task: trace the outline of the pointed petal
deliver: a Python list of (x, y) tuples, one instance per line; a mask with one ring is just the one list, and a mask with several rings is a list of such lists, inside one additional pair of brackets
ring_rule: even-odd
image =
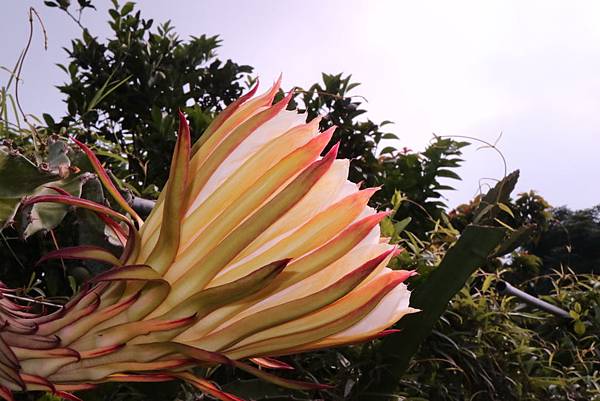
[(250, 358), (250, 360), (260, 367), (265, 368), (271, 369), (294, 370), (294, 367), (282, 361), (278, 360), (274, 358), (266, 357), (260, 358)]
[[(50, 320), (39, 325), (37, 333), (41, 335), (47, 335), (54, 334), (61, 329), (82, 318), (89, 315), (93, 312), (100, 306), (101, 300), (100, 296), (96, 293), (92, 291), (86, 297), (81, 299), (80, 304), (78, 308), (68, 307), (63, 308), (64, 312), (60, 316), (55, 319)], [(70, 313), (66, 313), (67, 310)]]
[[(165, 314), (159, 317), (161, 319), (175, 319), (194, 314), (199, 318), (203, 317), (214, 310), (227, 304), (235, 302), (248, 296), (258, 291), (277, 277), (287, 265), (290, 260), (284, 259), (269, 264), (248, 275), (228, 284), (203, 290), (191, 296)], [(155, 317), (154, 314), (149, 317)]]
[(114, 344), (108, 346), (80, 352), (81, 358), (84, 359), (90, 359), (99, 357), (111, 354), (124, 347), (124, 344)]
[(205, 337), (193, 342), (194, 345), (204, 349), (215, 350), (222, 350), (230, 347), (237, 342), (256, 333), (262, 332), (263, 336), (268, 337), (270, 328), (289, 322), (311, 313), (330, 304), (343, 297), (351, 291), (375, 269), (389, 255), (385, 254), (371, 260), (343, 277), (337, 282), (316, 293), (257, 312)]
[(20, 375), (26, 385), (28, 391), (34, 391), (38, 390), (44, 391), (55, 392), (55, 388), (53, 384), (49, 381), (43, 377), (27, 374), (22, 372)]
[(4, 386), (0, 385), (0, 397), (6, 401), (14, 401), (14, 398), (11, 390)]
[[(95, 333), (95, 347), (105, 347), (114, 344), (124, 344), (136, 337), (145, 335), (146, 336), (152, 333), (159, 332), (168, 332), (176, 329), (183, 328), (192, 324), (195, 320), (195, 314), (187, 317), (170, 320), (163, 320), (155, 319), (151, 320), (133, 321), (125, 324), (117, 325), (113, 327), (99, 331)], [(173, 337), (175, 333), (170, 336)]]
[(241, 96), (229, 105), (221, 112), (216, 116), (204, 132), (198, 141), (193, 145), (192, 154), (194, 154), (218, 129), (222, 127), (225, 122), (229, 120), (234, 113), (248, 100), (252, 98), (256, 92), (259, 86), (258, 79), (253, 88), (245, 94)]
[(87, 156), (98, 176), (98, 177), (108, 191), (119, 205), (137, 221), (139, 226), (143, 225), (143, 221), (139, 216), (131, 207), (123, 197), (110, 178), (98, 159), (92, 151), (84, 144), (73, 137), (71, 138), (84, 152)]
[(118, 268), (114, 268), (109, 270), (94, 277), (90, 282), (95, 283), (105, 281), (121, 281), (125, 280), (144, 281), (151, 281), (162, 280), (162, 276), (149, 266), (147, 265), (129, 265)]
[[(249, 215), (254, 212), (267, 202), (269, 198), (294, 176), (310, 166), (319, 155), (329, 140), (331, 134), (322, 134), (288, 155), (255, 182), (253, 189), (236, 200), (235, 208), (223, 212), (216, 203), (210, 208), (201, 207), (186, 219), (184, 226), (195, 227), (200, 233), (184, 232), (184, 236), (194, 236), (195, 240), (188, 243), (187, 249), (180, 255), (175, 263), (166, 274), (165, 278), (172, 282), (178, 279), (187, 271), (191, 269), (193, 264), (204, 257), (236, 227)], [(202, 231), (199, 230), (204, 220), (215, 220)]]
[(320, 390), (333, 388), (333, 386), (318, 383), (306, 382), (282, 378), (251, 366), (235, 360), (234, 366), (251, 374), (261, 379), (285, 388), (304, 391), (311, 390)]
[(83, 401), (82, 399), (71, 393), (66, 391), (62, 391), (56, 390), (54, 391), (54, 395), (63, 399), (64, 399), (72, 401)]
[(204, 147), (197, 152), (192, 160), (191, 170), (195, 175), (190, 192), (190, 200), (194, 202), (199, 193), (206, 184), (212, 175), (227, 158), (240, 144), (260, 127), (278, 115), (287, 105), (291, 99), (291, 93), (274, 105), (250, 118), (242, 123), (223, 139), (219, 146), (215, 148), (201, 165), (197, 165), (197, 159), (200, 153), (204, 151)]
[(8, 366), (12, 368), (19, 369), (19, 360), (12, 349), (0, 335), (0, 363)]
[(373, 310), (386, 295), (409, 276), (405, 272), (390, 271), (380, 276), (367, 285), (355, 290), (336, 302), (314, 313), (269, 330), (266, 335), (260, 333), (245, 340), (234, 348), (226, 352), (226, 355), (232, 359), (241, 359), (247, 357), (268, 356), (296, 353), (298, 348), (305, 349), (311, 349), (309, 345), (321, 339), (343, 331), (363, 319), (369, 312)]
[(221, 242), (215, 250), (191, 266), (186, 273), (173, 284), (171, 293), (163, 305), (166, 307), (177, 304), (201, 288), (205, 287), (212, 278), (261, 232), (284, 214), (293, 205), (299, 201), (331, 166), (337, 153), (337, 148), (335, 148), (322, 159), (314, 163), (306, 169), (291, 183), (256, 212), (249, 217)]
[(242, 399), (222, 391), (218, 389), (215, 385), (204, 379), (197, 377), (190, 373), (184, 372), (179, 373), (174, 373), (173, 375), (191, 384), (202, 392), (212, 396), (219, 400), (224, 401), (245, 401)]
[(323, 245), (343, 230), (357, 218), (376, 189), (370, 189), (361, 191), (349, 196), (334, 204), (311, 219), (291, 234), (274, 244), (263, 252), (251, 255), (246, 263), (241, 264), (219, 276), (213, 283), (227, 282), (251, 271), (270, 260), (279, 259), (286, 256), (294, 258), (298, 258)]
[(136, 383), (145, 382), (164, 382), (171, 381), (175, 379), (173, 376), (166, 374), (125, 374), (117, 373), (108, 376), (104, 381), (111, 382), (126, 382), (124, 383), (133, 382), (138, 382)]
[(123, 372), (144, 372), (159, 371), (171, 369), (178, 369), (193, 366), (193, 362), (188, 359), (169, 359), (165, 360), (148, 362), (127, 362), (98, 365), (91, 368), (85, 368), (68, 371), (60, 371), (49, 376), (49, 380), (56, 382), (86, 382), (105, 381), (107, 377), (113, 374)]
[(118, 315), (132, 306), (138, 299), (141, 294), (138, 293), (112, 306), (99, 310), (92, 314), (85, 316), (74, 322), (64, 327), (57, 332), (58, 337), (62, 340), (62, 344), (67, 346), (98, 325), (114, 316)]
[(184, 115), (179, 111), (180, 124), (179, 127), (179, 133), (171, 165), (169, 178), (166, 190), (162, 222), (159, 239), (152, 252), (146, 261), (146, 263), (159, 273), (164, 273), (175, 258), (179, 248), (181, 233), (182, 219), (186, 211), (188, 187), (189, 163), (191, 150), (190, 146), (190, 132), (189, 127)]
[(3, 340), (10, 346), (42, 350), (49, 349), (55, 347), (60, 343), (60, 339), (56, 336), (53, 335), (49, 336), (36, 335), (30, 334), (26, 336), (20, 335), (15, 333), (5, 332), (1, 334)]
[(55, 384), (55, 387), (57, 392), (64, 391), (68, 392), (73, 391), (81, 391), (93, 389), (97, 387), (97, 385), (93, 384), (84, 383), (78, 384)]
[(0, 364), (0, 378), (4, 384), (11, 384), (10, 388), (14, 390), (18, 389), (25, 390), (25, 384), (21, 378), (17, 369), (12, 367), (7, 366), (3, 364)]
[(48, 260), (55, 259), (74, 259), (93, 260), (109, 264), (114, 266), (118, 266), (121, 264), (118, 258), (117, 258), (105, 249), (99, 247), (87, 245), (80, 245), (82, 246), (69, 247), (63, 248), (48, 252), (37, 261), (36, 266)]
[(70, 348), (60, 347), (45, 350), (31, 349), (16, 347), (11, 347), (14, 351), (16, 356), (21, 360), (34, 359), (57, 358), (71, 358), (76, 361), (80, 359), (80, 354), (76, 351)]

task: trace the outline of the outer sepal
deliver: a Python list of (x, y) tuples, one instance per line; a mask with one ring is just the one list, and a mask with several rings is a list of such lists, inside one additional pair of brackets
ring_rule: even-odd
[(94, 153), (84, 144), (73, 137), (71, 138), (84, 152), (90, 161), (100, 180), (108, 191), (122, 208), (136, 220), (139, 226), (143, 225), (143, 221), (141, 218), (131, 207), (121, 194), (112, 181), (104, 168)]

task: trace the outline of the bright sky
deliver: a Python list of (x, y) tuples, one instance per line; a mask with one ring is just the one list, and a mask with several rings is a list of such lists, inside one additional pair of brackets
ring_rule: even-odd
[[(220, 34), (224, 42), (218, 56), (254, 66), (263, 82), (269, 82), (283, 71), (285, 87), (306, 86), (319, 80), (321, 72), (352, 73), (355, 80), (363, 83), (354, 93), (368, 98), (368, 115), (373, 121), (392, 120), (396, 124), (390, 129), (402, 139), (397, 145), (422, 150), (433, 135), (466, 135), (493, 142), (503, 133), (498, 145), (506, 157), (509, 170), (520, 168), (522, 177), (517, 190), (537, 189), (551, 204), (582, 208), (600, 203), (600, 187), (597, 183), (600, 161), (597, 148), (600, 131), (600, 3), (596, 1), (465, 1), (439, 2), (334, 0), (270, 1), (177, 0), (173, 1), (141, 1), (139, 5), (144, 16), (159, 21), (171, 19), (180, 35)], [(62, 12), (44, 7), (41, 0), (11, 0), (0, 15), (0, 65), (12, 66), (27, 38), (27, 7), (34, 5), (44, 20), (49, 36), (49, 50), (43, 52), (40, 32), (36, 35), (25, 70), (22, 100), (27, 111), (39, 115), (43, 112), (61, 116), (65, 107), (55, 86), (67, 78), (53, 63), (67, 61), (62, 49), (80, 31)], [(466, 163), (459, 173), (464, 180), (456, 185), (458, 191), (447, 193), (451, 207), (466, 201), (477, 193), (481, 177), (502, 177), (504, 164), (494, 152), (472, 146), (465, 154)], [(88, 12), (83, 21), (99, 36), (107, 35), (107, 14)], [(108, 0), (97, 0), (98, 4), (108, 4)], [(0, 84), (8, 77), (0, 75)]]

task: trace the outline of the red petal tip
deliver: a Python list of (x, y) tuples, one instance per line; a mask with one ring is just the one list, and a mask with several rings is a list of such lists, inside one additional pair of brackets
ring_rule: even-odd
[(332, 158), (333, 159), (337, 158), (338, 150), (339, 152), (340, 143), (338, 142), (336, 142), (323, 158), (324, 159)]
[(400, 255), (401, 254), (405, 251), (405, 249), (397, 246), (396, 245), (393, 256), (395, 257)]
[(375, 335), (374, 339), (378, 339), (384, 337), (395, 334), (400, 332), (402, 330), (396, 329), (388, 329), (384, 330)]
[(251, 88), (250, 89), (244, 96), (247, 99), (253, 97), (257, 91), (259, 87), (260, 81), (261, 80), (257, 77), (255, 85)]

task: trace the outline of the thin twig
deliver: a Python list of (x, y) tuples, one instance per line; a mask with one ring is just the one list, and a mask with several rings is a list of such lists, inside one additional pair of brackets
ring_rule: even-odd
[(481, 149), (490, 148), (494, 150), (500, 156), (503, 163), (504, 173), (505, 178), (508, 174), (508, 170), (507, 163), (506, 159), (503, 154), (496, 145), (502, 136), (501, 132), (499, 136), (494, 143), (491, 143), (482, 139), (474, 137), (462, 135), (449, 135), (435, 136), (438, 138), (459, 138), (466, 139), (482, 143), (484, 146), (479, 147), (478, 150)]
[(18, 257), (8, 242), (8, 241), (2, 232), (0, 232), (0, 236), (2, 239), (5, 245), (13, 257), (17, 262), (22, 269), (26, 269), (24, 265)]
[(368, 99), (365, 97), (361, 95), (344, 96), (331, 93), (317, 90), (311, 90), (307, 91), (300, 88), (295, 88), (292, 90), (296, 93), (312, 94), (315, 93), (322, 96), (326, 96), (341, 100), (355, 98), (359, 98), (363, 100), (367, 103), (368, 103)]
[(80, 8), (79, 11), (79, 18), (76, 18), (68, 9), (64, 8), (65, 9), (61, 9), (83, 30), (87, 29), (81, 24), (81, 22), (80, 21), (83, 9), (84, 8)]
[(33, 7), (29, 7), (29, 24), (30, 26), (28, 38), (25, 48), (22, 52), (17, 65), (15, 88), (15, 99), (20, 112), (22, 115), (24, 120), (28, 123), (27, 117), (20, 103), (19, 94), (19, 83), (21, 74), (25, 59), (27, 55), (31, 45), (33, 37), (34, 26), (33, 19), (34, 15), (38, 20), (42, 29), (43, 34), (44, 38), (44, 50), (47, 50), (48, 44), (48, 39), (47, 32), (41, 18), (37, 12)]
[[(56, 250), (59, 250), (60, 248), (57, 240), (56, 236), (53, 229), (49, 230), (51, 236)], [(66, 266), (64, 262), (63, 258), (60, 258), (61, 263), (63, 268), (63, 271), (66, 271)]]
[[(500, 157), (502, 161), (504, 173), (502, 178), (507, 177), (508, 173), (508, 168), (507, 161), (503, 153), (498, 149), (497, 144), (500, 140), (503, 134), (502, 131), (493, 143), (474, 137), (462, 135), (450, 135), (434, 136), (437, 138), (456, 138), (467, 139), (473, 141), (479, 142), (484, 145), (479, 147), (476, 150), (484, 149), (489, 148), (495, 151)], [(481, 178), (479, 183), (478, 194), (476, 195), (483, 195), (481, 179), (482, 180), (487, 178)], [(495, 179), (489, 179), (491, 180), (502, 181)]]
[(31, 130), (34, 149), (35, 150), (34, 155), (38, 164), (41, 162), (38, 143), (39, 141), (37, 131), (33, 125), (28, 120), (27, 115), (24, 111), (20, 102), (19, 93), (19, 86), (21, 79), (21, 74), (24, 63), (32, 42), (34, 31), (34, 16), (36, 17), (40, 24), (43, 33), (44, 41), (44, 49), (47, 50), (48, 40), (47, 32), (41, 18), (37, 12), (33, 7), (29, 7), (29, 26), (30, 26), (28, 38), (26, 45), (21, 54), (18, 60), (15, 68), (16, 72), (15, 77), (15, 99), (17, 107), (22, 116), (24, 121), (27, 123)]
[(65, 306), (57, 304), (56, 304), (45, 301), (38, 300), (33, 298), (25, 297), (14, 295), (7, 293), (0, 289), (0, 292), (1, 296), (12, 299), (28, 302), (34, 303), (55, 307), (61, 309)]

